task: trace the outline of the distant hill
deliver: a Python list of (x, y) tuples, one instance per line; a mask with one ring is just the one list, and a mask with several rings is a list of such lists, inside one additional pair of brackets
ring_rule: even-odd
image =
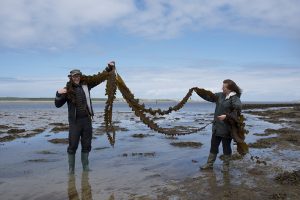
[[(13, 97), (0, 97), (0, 101), (54, 101), (54, 98), (29, 98)], [(92, 100), (97, 101), (106, 101), (106, 98), (92, 98)]]
[[(255, 107), (259, 105), (263, 105), (266, 107), (271, 107), (286, 106), (290, 106), (296, 104), (300, 104), (300, 101), (274, 102), (250, 102), (244, 101), (243, 104), (244, 105), (243, 108), (250, 108)], [(45, 101), (45, 102), (49, 101), (53, 102), (54, 100), (54, 98), (34, 98), (16, 97), (0, 97), (0, 102), (3, 101)], [(144, 102), (177, 102), (180, 100), (168, 99), (139, 99), (141, 103)], [(92, 98), (92, 101), (104, 102), (108, 99), (106, 98)], [(188, 100), (188, 102), (202, 102), (207, 103), (206, 101), (202, 100)], [(126, 101), (122, 98), (116, 98), (115, 102), (124, 102)]]
[[(54, 101), (54, 98), (33, 98), (15, 97), (0, 97), (0, 101)], [(163, 102), (175, 101), (177, 100), (165, 99), (140, 99), (141, 102), (156, 102), (154, 101)], [(108, 99), (106, 98), (92, 98), (92, 101), (105, 101)], [(122, 98), (116, 98), (116, 101), (118, 102), (122, 102), (125, 100)]]
[(0, 101), (52, 101), (55, 99), (53, 98), (27, 98), (11, 97), (0, 97)]

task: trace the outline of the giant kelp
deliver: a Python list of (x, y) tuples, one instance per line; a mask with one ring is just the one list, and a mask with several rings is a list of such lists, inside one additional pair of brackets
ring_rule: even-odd
[(194, 133), (199, 131), (205, 128), (207, 125), (203, 127), (186, 130), (185, 129), (183, 130), (179, 128), (163, 128), (161, 127), (150, 118), (147, 114), (154, 115), (156, 114), (163, 115), (167, 114), (173, 111), (176, 111), (182, 108), (192, 94), (193, 90), (193, 88), (188, 91), (188, 92), (182, 100), (176, 105), (172, 107), (171, 107), (167, 110), (163, 111), (160, 109), (154, 110), (150, 108), (146, 109), (144, 104), (140, 104), (138, 99), (136, 99), (124, 82), (120, 75), (116, 74), (117, 85), (123, 97), (137, 117), (139, 117), (141, 121), (145, 124), (151, 129), (157, 132), (167, 135), (182, 135)]
[[(112, 123), (112, 118), (113, 102), (115, 99), (117, 87), (116, 80), (116, 73), (114, 70), (110, 72), (108, 77), (107, 80), (106, 89), (106, 93), (105, 93), (108, 97), (106, 102), (104, 114), (104, 119), (106, 130), (107, 136), (110, 143), (113, 146), (115, 142), (115, 130)], [(110, 132), (112, 132), (112, 136), (111, 137)]]
[[(124, 99), (137, 117), (139, 117), (141, 121), (151, 129), (159, 133), (171, 136), (180, 135), (193, 134), (203, 129), (214, 122), (211, 122), (202, 127), (198, 128), (192, 128), (188, 129), (179, 127), (167, 128), (160, 127), (154, 120), (155, 120), (156, 115), (166, 115), (171, 113), (171, 112), (180, 110), (187, 102), (189, 98), (190, 98), (194, 91), (198, 94), (203, 93), (210, 98), (215, 98), (214, 94), (209, 91), (195, 87), (188, 90), (187, 94), (176, 105), (165, 110), (148, 108), (142, 103), (137, 99), (127, 86), (119, 74), (114, 70), (110, 72), (107, 79), (106, 90), (107, 99), (105, 107), (104, 118), (107, 135), (112, 146), (115, 142), (115, 132), (112, 121), (112, 117), (113, 103), (115, 99), (116, 91), (118, 88), (121, 93)], [(241, 139), (238, 143), (239, 148), (238, 149), (241, 154), (244, 154), (248, 152), (248, 147), (244, 141), (246, 132), (245, 128), (244, 119), (242, 114), (239, 119), (238, 133)], [(112, 135), (109, 134), (112, 133)]]

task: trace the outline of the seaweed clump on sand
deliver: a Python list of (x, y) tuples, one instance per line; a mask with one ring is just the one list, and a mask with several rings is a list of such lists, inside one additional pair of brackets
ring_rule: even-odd
[(27, 130), (23, 129), (10, 129), (7, 131), (7, 135), (4, 136), (0, 138), (0, 142), (7, 142), (15, 140), (17, 138), (22, 137), (18, 134), (23, 133)]
[(37, 129), (33, 129), (32, 132), (35, 132), (33, 133), (38, 134), (44, 132), (46, 128), (35, 128)]
[(145, 134), (139, 133), (141, 134), (133, 134), (132, 137), (137, 138), (143, 138), (152, 136), (154, 135), (149, 134)]
[(196, 148), (200, 148), (203, 144), (199, 142), (174, 142), (170, 143), (170, 144), (176, 147), (187, 147)]
[(0, 142), (6, 142), (11, 141), (17, 138), (17, 137), (11, 135), (7, 135), (5, 136), (0, 138)]
[(268, 128), (269, 129), (265, 129), (264, 132), (265, 133), (255, 133), (252, 135), (259, 136), (267, 136), (278, 133), (276, 131), (276, 130)]
[(110, 148), (111, 147), (98, 147), (93, 149), (95, 150), (99, 151), (97, 150), (102, 150)]
[[(235, 153), (231, 155), (230, 159), (233, 160), (239, 160), (243, 159), (243, 156), (237, 153)], [(224, 160), (224, 155), (223, 154), (218, 157), (222, 160)]]
[(147, 152), (145, 153), (133, 153), (130, 155), (135, 156), (151, 157), (154, 157), (155, 156), (155, 152)]
[(272, 137), (270, 138), (264, 138), (260, 139), (253, 143), (249, 143), (249, 145), (248, 143), (249, 147), (254, 148), (260, 148), (258, 149), (266, 148), (270, 148), (276, 144), (279, 140), (279, 138), (277, 137)]
[(69, 126), (67, 125), (63, 126), (57, 126), (53, 128), (52, 128), (51, 132), (58, 133), (59, 132), (68, 131), (69, 130)]
[(285, 141), (294, 145), (299, 146), (300, 146), (300, 131), (298, 129), (288, 128), (283, 128), (275, 131), (278, 131), (278, 134), (280, 134), (280, 137), (281, 141)]
[(40, 154), (46, 154), (44, 155), (49, 154), (55, 154), (57, 153), (47, 150), (41, 150), (43, 151), (38, 151), (35, 153)]
[(48, 162), (52, 162), (52, 161), (48, 159), (41, 158), (39, 159), (35, 159), (27, 160), (27, 162), (42, 162), (40, 163)]
[(9, 129), (7, 132), (7, 133), (12, 134), (22, 133), (26, 131), (25, 129)]
[(26, 138), (31, 137), (43, 132), (46, 129), (44, 128), (37, 128), (30, 131), (26, 131), (25, 129), (20, 129), (12, 128), (5, 132), (8, 133), (4, 136), (0, 138), (0, 142), (7, 142), (12, 141), (18, 138)]
[(275, 193), (271, 195), (270, 198), (270, 199), (275, 200), (283, 200), (287, 199), (287, 194), (285, 193)]
[(65, 126), (67, 124), (61, 123), (53, 122), (55, 123), (49, 123), (49, 125), (58, 126)]
[(68, 138), (57, 138), (48, 140), (50, 142), (54, 144), (68, 144)]
[[(157, 154), (154, 152), (146, 152), (144, 153), (135, 152), (131, 153), (132, 158), (133, 157), (138, 157), (136, 156), (141, 157), (153, 157)], [(126, 153), (124, 153), (123, 152), (122, 157), (127, 157), (130, 155)]]
[(270, 134), (275, 134), (279, 135), (276, 137), (264, 138), (260, 139), (253, 143), (251, 143), (250, 142), (249, 147), (256, 148), (270, 148), (275, 145), (281, 145), (282, 147), (286, 147), (290, 145), (294, 146), (295, 147), (300, 146), (300, 131), (295, 129), (289, 128), (282, 128), (277, 130), (271, 129), (266, 129), (265, 133)]
[(300, 170), (296, 170), (298, 171), (288, 172), (283, 172), (283, 173), (276, 176), (275, 179), (276, 182), (281, 184), (284, 185), (300, 185)]
[(118, 131), (122, 132), (129, 131), (129, 129), (127, 129), (127, 128), (116, 125), (115, 124), (114, 122), (113, 124), (113, 128), (112, 126), (108, 126), (107, 129), (105, 125), (98, 126), (100, 127), (94, 129), (93, 134), (96, 135), (102, 135), (106, 133), (106, 131), (113, 132), (111, 131), (120, 132)]
[(8, 129), (12, 127), (5, 125), (0, 125), (0, 129)]

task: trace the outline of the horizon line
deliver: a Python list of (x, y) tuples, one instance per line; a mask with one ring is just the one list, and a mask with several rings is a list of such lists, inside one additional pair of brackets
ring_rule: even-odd
[[(0, 97), (0, 101), (23, 101), (21, 100), (33, 101), (37, 100), (44, 101), (51, 101), (55, 99), (55, 97)], [(243, 101), (241, 102), (262, 103), (299, 103), (300, 101), (300, 100), (279, 101), (269, 101), (265, 100), (267, 101)], [(139, 100), (144, 101), (180, 101), (180, 99), (159, 99), (143, 98), (139, 98)], [(92, 98), (92, 100), (97, 101), (104, 101), (108, 98)], [(202, 100), (194, 100), (190, 99), (187, 101), (192, 102), (206, 102), (208, 101)], [(116, 98), (117, 101), (125, 101), (124, 98)], [(212, 102), (207, 102), (210, 103)]]

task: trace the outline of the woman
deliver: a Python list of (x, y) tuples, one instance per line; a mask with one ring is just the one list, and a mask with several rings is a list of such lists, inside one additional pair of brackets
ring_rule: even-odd
[(223, 81), (223, 92), (217, 93), (213, 93), (209, 91), (203, 89), (195, 88), (196, 93), (205, 100), (216, 103), (216, 106), (214, 116), (214, 120), (212, 128), (212, 132), (210, 152), (206, 165), (201, 166), (201, 170), (212, 169), (218, 153), (218, 149), (221, 142), (222, 142), (224, 158), (223, 163), (223, 171), (225, 172), (229, 171), (229, 163), (232, 152), (231, 145), (232, 138), (231, 121), (237, 118), (241, 110), (242, 105), (240, 99), (241, 94), (241, 90), (234, 81), (227, 79)]

